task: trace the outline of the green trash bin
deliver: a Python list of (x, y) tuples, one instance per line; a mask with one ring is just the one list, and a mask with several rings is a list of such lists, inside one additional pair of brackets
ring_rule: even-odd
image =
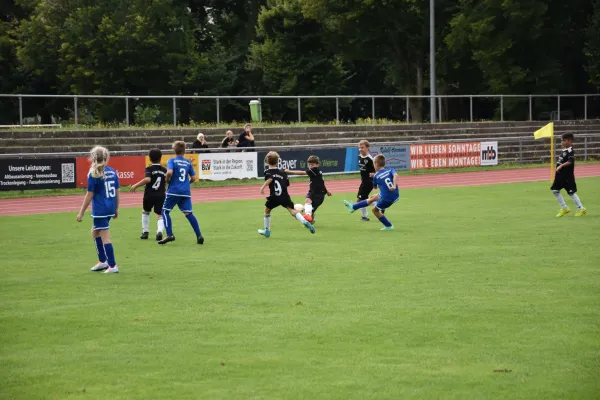
[(251, 118), (253, 122), (258, 122), (262, 121), (261, 103), (257, 100), (251, 100), (249, 104), (251, 113)]

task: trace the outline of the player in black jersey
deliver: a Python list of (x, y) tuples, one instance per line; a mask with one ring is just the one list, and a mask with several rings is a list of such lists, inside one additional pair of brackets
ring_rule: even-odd
[(279, 154), (275, 152), (269, 152), (266, 157), (268, 167), (265, 171), (265, 182), (261, 188), (259, 193), (264, 194), (264, 190), (268, 186), (270, 190), (270, 194), (265, 204), (264, 225), (264, 229), (259, 229), (258, 233), (268, 238), (271, 234), (270, 223), (271, 211), (278, 206), (282, 206), (286, 208), (288, 212), (304, 225), (311, 233), (315, 234), (315, 229), (312, 224), (305, 219), (302, 215), (294, 209), (294, 205), (286, 188), (290, 185), (288, 177), (285, 171), (278, 168), (279, 158)]
[[(373, 189), (373, 177), (375, 173), (375, 169), (372, 157), (370, 153), (370, 146), (368, 140), (361, 140), (358, 145), (359, 149), (359, 158), (358, 162), (361, 176), (361, 184), (360, 184), (357, 196), (357, 203), (363, 200), (368, 200)], [(369, 221), (367, 209), (365, 208), (360, 208), (362, 216), (360, 220)]]
[(160, 164), (162, 156), (161, 150), (157, 149), (152, 149), (149, 153), (149, 158), (152, 164), (145, 169), (145, 178), (133, 185), (129, 191), (135, 192), (138, 187), (145, 186), (143, 201), (142, 224), (142, 232), (141, 239), (148, 239), (149, 235), (149, 215), (153, 208), (158, 220), (157, 227), (156, 240), (159, 241), (163, 239), (163, 232), (165, 228), (162, 216), (162, 210), (165, 199), (166, 175), (167, 169)]
[(303, 171), (284, 170), (287, 174), (298, 175), (306, 175), (310, 177), (309, 190), (306, 196), (304, 209), (305, 213), (304, 217), (310, 222), (314, 224), (314, 214), (318, 208), (324, 201), (325, 195), (329, 196), (333, 195), (326, 189), (322, 171), (319, 169), (320, 163), (318, 156), (310, 155), (307, 160), (308, 168)]
[(556, 164), (556, 169), (555, 178), (551, 188), (561, 207), (557, 217), (561, 217), (567, 214), (571, 211), (567, 206), (564, 199), (560, 193), (561, 189), (565, 189), (576, 205), (578, 209), (574, 216), (582, 216), (588, 213), (583, 206), (577, 194), (577, 188), (574, 174), (575, 162), (574, 152), (572, 147), (574, 136), (572, 133), (564, 133), (561, 138), (562, 149)]

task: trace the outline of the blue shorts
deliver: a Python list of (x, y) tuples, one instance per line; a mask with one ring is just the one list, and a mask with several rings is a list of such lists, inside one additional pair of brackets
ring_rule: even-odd
[(109, 224), (109, 222), (112, 217), (101, 217), (97, 218), (93, 218), (93, 230), (106, 230), (110, 229)]
[(386, 201), (380, 198), (377, 202), (376, 201), (375, 207), (381, 211), (383, 211), (388, 208), (392, 206), (393, 204), (399, 200), (399, 198), (396, 199), (392, 201)]
[(167, 195), (164, 202), (163, 209), (167, 211), (172, 211), (176, 205), (177, 205), (182, 212), (186, 212), (191, 213), (192, 211), (192, 202), (190, 197), (172, 196)]

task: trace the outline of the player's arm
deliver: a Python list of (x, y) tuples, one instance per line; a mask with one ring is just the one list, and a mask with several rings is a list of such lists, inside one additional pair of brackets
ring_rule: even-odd
[(165, 176), (165, 181), (168, 185), (173, 174), (174, 166), (173, 160), (172, 158), (167, 161), (167, 172)]
[(558, 172), (564, 167), (568, 166), (573, 165), (573, 162), (572, 161), (568, 161), (564, 163), (557, 167), (556, 171)]
[(120, 202), (120, 191), (118, 190), (116, 190), (116, 194), (115, 199), (116, 203), (115, 214), (114, 218), (116, 219), (118, 217), (118, 213)]
[(394, 186), (392, 190), (394, 190), (398, 189), (398, 174), (396, 173), (394, 173), (393, 178), (393, 184)]
[(77, 216), (77, 222), (81, 222), (84, 214), (91, 202), (94, 194), (95, 186), (95, 181), (91, 174), (89, 175), (88, 176), (88, 190), (85, 197), (84, 198), (82, 205), (79, 212)]
[(307, 175), (307, 172), (302, 170), (303, 171), (297, 170), (291, 170), (285, 169), (286, 174), (297, 175)]
[(149, 177), (148, 177), (143, 178), (143, 179), (131, 186), (130, 190), (131, 192), (135, 192), (137, 188), (138, 188), (151, 182), (151, 178)]
[(264, 194), (264, 189), (271, 184), (273, 180), (272, 178), (268, 178), (265, 182), (261, 187), (260, 192), (262, 194)]

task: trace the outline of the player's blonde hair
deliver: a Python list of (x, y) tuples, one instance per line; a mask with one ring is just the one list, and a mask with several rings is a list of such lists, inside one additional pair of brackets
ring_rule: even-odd
[(175, 141), (172, 146), (173, 150), (174, 150), (176, 155), (181, 155), (185, 154), (186, 145), (184, 141)]
[(89, 158), (91, 165), (89, 172), (93, 178), (105, 178), (105, 168), (107, 164), (110, 157), (109, 151), (105, 147), (99, 146), (95, 146), (90, 152)]
[(315, 164), (320, 165), (320, 160), (318, 156), (312, 155), (308, 157), (307, 163), (311, 164)]
[(370, 144), (368, 140), (360, 140), (359, 143), (359, 145), (365, 145), (365, 147), (370, 148)]
[(267, 164), (270, 166), (277, 166), (280, 157), (278, 153), (273, 151), (270, 151), (266, 156)]
[(379, 154), (375, 156), (373, 160), (374, 164), (376, 164), (380, 167), (385, 167), (386, 163), (386, 159), (384, 155), (383, 154)]

